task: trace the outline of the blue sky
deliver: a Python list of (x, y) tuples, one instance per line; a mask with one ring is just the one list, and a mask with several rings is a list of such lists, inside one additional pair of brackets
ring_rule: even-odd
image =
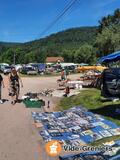
[[(41, 32), (51, 23), (62, 10), (67, 3), (71, 1), (69, 0), (0, 0), (0, 41), (15, 42), (25, 42), (37, 39), (41, 38), (40, 37)], [(98, 25), (98, 20), (99, 20), (104, 16), (113, 13), (114, 9), (120, 8), (120, 0), (78, 0), (74, 6), (65, 14), (65, 16), (60, 19), (49, 31), (43, 35), (46, 36), (52, 34), (50, 33), (54, 33), (70, 28), (84, 26), (91, 26)]]

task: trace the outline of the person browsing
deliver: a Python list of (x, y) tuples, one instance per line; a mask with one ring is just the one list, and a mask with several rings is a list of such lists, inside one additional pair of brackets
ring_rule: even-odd
[(4, 83), (2, 75), (0, 73), (0, 103), (3, 104), (2, 95), (2, 85), (4, 89)]
[(9, 86), (10, 84), (9, 97), (10, 95), (12, 99), (11, 104), (13, 104), (14, 105), (18, 100), (19, 95), (20, 91), (20, 84), (21, 82), (21, 87), (23, 87), (23, 84), (21, 79), (18, 73), (15, 68), (16, 67), (13, 67), (10, 74), (9, 75)]

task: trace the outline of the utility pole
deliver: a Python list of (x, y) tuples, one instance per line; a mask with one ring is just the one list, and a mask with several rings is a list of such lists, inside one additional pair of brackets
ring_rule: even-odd
[(16, 56), (14, 52), (14, 66), (16, 63)]

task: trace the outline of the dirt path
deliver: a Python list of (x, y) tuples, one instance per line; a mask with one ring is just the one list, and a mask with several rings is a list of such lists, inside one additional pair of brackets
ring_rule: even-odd
[[(10, 101), (6, 101), (4, 104), (0, 104), (0, 127), (1, 125), (0, 132), (0, 160), (46, 160), (43, 158), (39, 157), (39, 153), (40, 151), (38, 148), (38, 144), (40, 140), (40, 136), (39, 136), (38, 132), (32, 124), (31, 111), (34, 109), (28, 109), (21, 103), (15, 105), (11, 105)], [(59, 77), (45, 77), (37, 78), (33, 77), (31, 78), (22, 78), (23, 80), (24, 88), (21, 89), (21, 97), (24, 93), (31, 92), (38, 92), (42, 89), (49, 88), (49, 89), (53, 89), (57, 87), (57, 85), (56, 81)], [(5, 80), (5, 84), (6, 88), (4, 89), (3, 90), (3, 98), (9, 100), (8, 91), (8, 83), (6, 75), (4, 79)], [(53, 110), (56, 104), (59, 100), (57, 99), (53, 99), (53, 102), (51, 103), (52, 109), (50, 110)], [(78, 79), (78, 75), (73, 75), (71, 77), (73, 78), (77, 77)]]

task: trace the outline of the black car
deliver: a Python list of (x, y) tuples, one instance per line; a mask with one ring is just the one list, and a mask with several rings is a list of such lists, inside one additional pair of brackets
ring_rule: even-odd
[(107, 68), (109, 69), (105, 69), (102, 74), (102, 95), (106, 97), (120, 97), (120, 68)]
[(31, 67), (23, 67), (22, 71), (21, 72), (22, 74), (33, 75), (37, 75), (38, 73), (38, 72), (35, 68)]

